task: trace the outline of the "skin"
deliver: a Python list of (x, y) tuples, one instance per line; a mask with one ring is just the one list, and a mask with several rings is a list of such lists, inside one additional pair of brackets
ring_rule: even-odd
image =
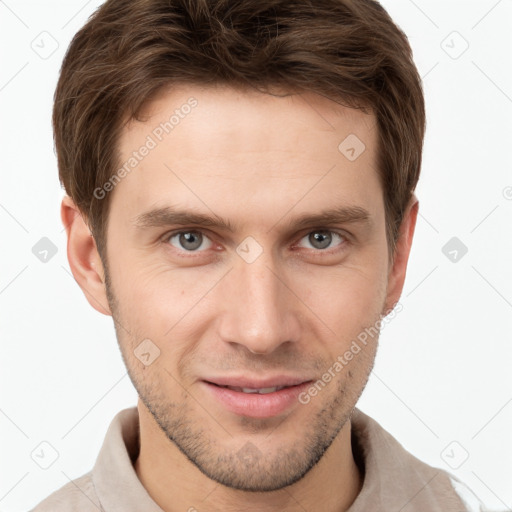
[[(401, 295), (419, 205), (414, 195), (405, 213), (393, 258), (389, 259), (382, 188), (375, 169), (377, 136), (375, 116), (339, 105), (312, 92), (281, 97), (223, 87), (186, 86), (163, 91), (148, 107), (145, 121), (128, 123), (119, 142), (122, 163), (128, 159), (158, 124), (193, 96), (199, 103), (112, 191), (107, 234), (107, 268), (103, 264), (86, 222), (68, 196), (62, 202), (62, 221), (67, 228), (69, 266), (91, 305), (101, 313), (113, 316), (119, 344), (131, 379), (139, 394), (140, 453), (135, 465), (137, 475), (154, 500), (166, 511), (260, 511), (347, 510), (361, 489), (364, 476), (354, 461), (351, 445), (351, 414), (367, 382), (377, 350), (376, 336), (307, 404), (296, 403), (282, 414), (264, 419), (249, 418), (228, 411), (207, 393), (201, 380), (209, 376), (286, 374), (319, 380), (358, 335), (390, 310)], [(217, 226), (177, 225), (137, 228), (134, 219), (151, 208), (169, 206), (224, 218), (232, 224), (232, 232)], [(299, 225), (295, 218), (342, 206), (356, 206), (368, 211), (368, 221)], [(349, 161), (337, 147), (350, 134), (356, 134), (367, 148), (355, 161)], [(160, 356), (146, 367), (135, 355), (133, 350), (146, 338), (159, 348)], [(256, 240), (263, 252), (249, 264), (235, 250), (248, 235)], [(203, 244), (193, 250), (174, 232), (199, 232)], [(326, 234), (327, 248), (320, 247), (309, 235)]]

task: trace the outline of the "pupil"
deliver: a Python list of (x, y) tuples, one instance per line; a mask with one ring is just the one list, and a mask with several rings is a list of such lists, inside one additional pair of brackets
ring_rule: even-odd
[(332, 238), (331, 233), (324, 231), (319, 231), (309, 235), (309, 240), (313, 247), (320, 249), (323, 249), (329, 246), (331, 242)]
[(182, 233), (180, 236), (180, 244), (185, 248), (190, 250), (192, 249), (196, 249), (201, 246), (202, 240), (202, 235), (199, 233), (188, 232), (190, 233)]

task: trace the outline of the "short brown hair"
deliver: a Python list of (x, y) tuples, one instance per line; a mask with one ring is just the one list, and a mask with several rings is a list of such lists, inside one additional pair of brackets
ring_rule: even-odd
[(60, 180), (89, 225), (101, 256), (106, 263), (106, 230), (110, 200), (96, 198), (93, 191), (108, 181), (119, 164), (118, 141), (125, 121), (140, 118), (143, 107), (164, 87), (176, 83), (221, 84), (254, 88), (265, 92), (276, 86), (291, 91), (311, 91), (354, 108), (370, 109), (376, 114), (378, 130), (378, 171), (383, 190), (388, 244), (393, 252), (403, 216), (419, 177), (426, 120), (422, 87), (407, 38), (376, 0), (130, 0), (107, 0), (89, 19), (72, 41), (65, 56), (54, 98), (53, 123)]

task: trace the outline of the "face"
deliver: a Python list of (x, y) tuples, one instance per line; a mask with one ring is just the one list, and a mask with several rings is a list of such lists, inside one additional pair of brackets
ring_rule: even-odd
[(374, 116), (341, 106), (313, 93), (280, 97), (219, 87), (188, 86), (163, 93), (151, 103), (144, 122), (130, 122), (120, 138), (121, 166), (134, 157), (133, 168), (113, 187), (107, 232), (108, 294), (123, 358), (141, 399), (167, 437), (208, 477), (231, 488), (266, 491), (279, 489), (302, 478), (323, 455), (348, 420), (371, 372), (377, 345), (376, 336), (355, 350), (353, 343), (366, 327), (374, 326), (390, 305), (388, 251), (385, 228), (383, 194), (375, 167), (377, 135)]

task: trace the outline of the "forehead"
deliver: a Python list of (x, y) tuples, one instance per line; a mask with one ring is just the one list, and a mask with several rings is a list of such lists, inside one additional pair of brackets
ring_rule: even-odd
[(187, 206), (201, 209), (222, 210), (225, 215), (240, 214), (240, 207), (263, 213), (284, 214), (287, 208), (317, 208), (319, 201), (335, 208), (340, 203), (355, 204), (365, 203), (370, 208), (376, 208), (375, 195), (382, 195), (375, 167), (377, 133), (375, 115), (345, 107), (314, 93), (293, 94), (276, 96), (252, 91), (242, 91), (227, 87), (183, 86), (164, 90), (145, 109), (144, 121), (131, 121), (122, 132), (119, 145), (120, 167), (126, 170), (112, 192), (112, 211), (121, 200), (125, 215), (136, 215), (152, 206)]
[[(212, 144), (219, 152), (226, 151), (241, 153), (252, 151), (288, 149), (298, 154), (318, 145), (318, 136), (322, 135), (322, 144), (317, 151), (337, 149), (340, 135), (352, 133), (360, 135), (368, 145), (372, 145), (376, 123), (375, 115), (349, 108), (312, 92), (295, 93), (280, 91), (273, 94), (265, 94), (249, 89), (242, 90), (227, 86), (178, 85), (172, 88), (164, 88), (144, 109), (144, 122), (131, 121), (123, 130), (120, 143), (121, 149), (131, 151), (144, 136), (149, 134), (159, 143), (174, 140), (182, 149), (194, 154), (197, 147), (196, 141), (200, 141), (205, 149), (213, 150)], [(189, 138), (193, 131), (193, 139)]]

